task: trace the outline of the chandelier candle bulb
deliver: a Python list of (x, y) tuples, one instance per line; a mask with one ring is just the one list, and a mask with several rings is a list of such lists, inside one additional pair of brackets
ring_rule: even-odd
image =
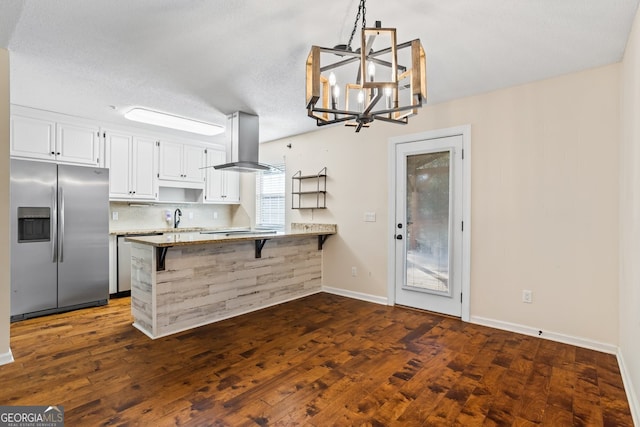
[(329, 84), (332, 88), (333, 87), (336, 85), (336, 77), (334, 73), (332, 71), (329, 76)]
[[(387, 109), (391, 109), (391, 101), (392, 89), (388, 87), (387, 86), (384, 90), (384, 92), (386, 99), (386, 107)], [(389, 116), (390, 118), (390, 113)]]

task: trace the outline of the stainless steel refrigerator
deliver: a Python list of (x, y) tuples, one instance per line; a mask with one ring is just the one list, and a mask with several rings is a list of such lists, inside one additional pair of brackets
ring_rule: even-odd
[(108, 239), (108, 191), (109, 180), (108, 169), (65, 165), (11, 159), (11, 319), (15, 320), (79, 308), (106, 304), (108, 299), (109, 268)]

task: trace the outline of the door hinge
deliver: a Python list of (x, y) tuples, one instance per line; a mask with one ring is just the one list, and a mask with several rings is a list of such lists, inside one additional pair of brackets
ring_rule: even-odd
[(464, 149), (462, 149), (462, 151), (461, 156), (464, 161)]
[(159, 178), (159, 173), (157, 173), (157, 178)]
[(106, 138), (106, 132), (103, 132), (103, 138)]
[(460, 301), (462, 304), (463, 300), (463, 295), (461, 292), (460, 297)]
[(462, 221), (461, 224), (461, 231), (464, 231), (464, 221)]
[(156, 141), (156, 144), (159, 148), (160, 144), (160, 141)]

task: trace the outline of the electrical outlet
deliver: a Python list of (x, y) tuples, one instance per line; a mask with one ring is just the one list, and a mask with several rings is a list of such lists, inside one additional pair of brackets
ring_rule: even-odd
[(190, 219), (190, 220), (194, 218), (194, 213), (191, 211), (189, 211), (188, 214), (188, 219)]
[(351, 271), (352, 277), (356, 277), (357, 275), (357, 267), (353, 266), (351, 269)]
[(218, 213), (219, 212), (215, 211), (213, 213), (213, 219), (218, 219)]
[(119, 213), (117, 211), (113, 211), (115, 212), (112, 212), (112, 220), (115, 221), (119, 220)]
[(523, 290), (522, 293), (522, 302), (527, 303), (532, 303), (532, 291), (530, 290)]

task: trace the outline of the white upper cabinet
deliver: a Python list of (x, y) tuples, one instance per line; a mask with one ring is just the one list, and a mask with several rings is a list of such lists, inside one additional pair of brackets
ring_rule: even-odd
[(159, 179), (176, 180), (183, 180), (183, 163), (182, 158), (183, 144), (164, 141), (161, 141), (159, 152)]
[(157, 183), (156, 179), (157, 175), (156, 169), (157, 161), (157, 141), (151, 138), (141, 137), (134, 137), (132, 150), (133, 154), (132, 170), (133, 188), (133, 197), (137, 199), (157, 199)]
[[(204, 203), (221, 203), (236, 204), (240, 203), (239, 178), (239, 172), (233, 171), (225, 171), (217, 170), (212, 167), (206, 167), (206, 181)], [(222, 164), (226, 162), (226, 156), (224, 151), (208, 148), (206, 151), (206, 165), (210, 166)]]
[(55, 134), (55, 122), (26, 117), (11, 115), (11, 143), (10, 152), (12, 156), (51, 160), (55, 160), (56, 151)]
[(15, 157), (46, 160), (64, 163), (95, 166), (100, 165), (100, 130), (98, 125), (84, 120), (38, 110), (14, 106), (11, 115), (11, 140), (10, 155)]
[(204, 174), (202, 168), (204, 164), (204, 148), (200, 145), (167, 141), (160, 141), (159, 146), (159, 178), (162, 180), (167, 180), (200, 184), (204, 184)]
[(105, 130), (106, 164), (110, 171), (110, 199), (120, 199), (157, 200), (156, 166), (157, 161), (156, 140), (149, 137), (131, 135), (130, 133), (112, 130)]
[(90, 165), (98, 165), (99, 138), (100, 130), (98, 126), (67, 123), (56, 123), (57, 135), (56, 141), (57, 145), (56, 155), (59, 162), (63, 162)]
[(130, 173), (132, 161), (131, 149), (132, 145), (132, 136), (125, 134), (121, 134), (111, 131), (105, 132), (106, 161), (106, 165), (109, 169), (109, 180), (110, 198), (131, 198), (132, 191), (130, 180)]

